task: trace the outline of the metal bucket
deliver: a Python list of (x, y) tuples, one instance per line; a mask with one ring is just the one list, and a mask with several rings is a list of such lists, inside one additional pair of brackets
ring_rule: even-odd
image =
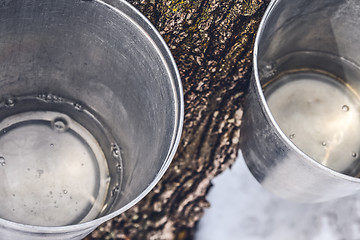
[(154, 187), (168, 167), (175, 153), (181, 135), (183, 119), (183, 96), (181, 82), (175, 62), (164, 41), (148, 20), (129, 4), (122, 0), (88, 1), (74, 0), (52, 1), (26, 0), (0, 1), (0, 200), (2, 206), (0, 212), (0, 239), (82, 239), (102, 223), (122, 213), (139, 201)]
[(360, 125), (360, 100), (359, 96), (360, 86), (360, 53), (358, 20), (360, 16), (360, 11), (357, 1), (352, 0), (330, 1), (326, 0), (316, 1), (305, 0), (297, 1), (276, 0), (271, 2), (265, 14), (259, 29), (254, 48), (254, 68), (244, 114), (244, 122), (242, 126), (242, 149), (246, 163), (254, 176), (265, 188), (283, 198), (302, 202), (317, 202), (330, 200), (352, 194), (360, 189), (359, 173), (360, 169), (360, 138), (358, 132)]

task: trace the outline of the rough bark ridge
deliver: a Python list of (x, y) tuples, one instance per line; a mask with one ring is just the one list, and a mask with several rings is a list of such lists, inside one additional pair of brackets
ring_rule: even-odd
[(192, 239), (196, 223), (202, 215), (204, 208), (209, 206), (205, 197), (211, 185), (211, 179), (232, 164), (236, 157), (239, 143), (243, 96), (251, 74), (252, 48), (259, 22), (268, 4), (269, 0), (158, 0), (129, 0), (132, 4), (144, 14), (154, 24), (169, 46), (177, 63), (183, 81), (185, 105), (185, 118), (183, 135), (176, 156), (164, 177), (151, 193), (137, 205), (120, 216), (104, 224), (85, 239)]

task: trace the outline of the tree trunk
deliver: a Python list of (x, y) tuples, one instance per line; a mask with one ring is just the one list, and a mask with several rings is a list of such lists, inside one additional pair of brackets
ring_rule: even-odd
[(192, 239), (197, 222), (203, 214), (203, 209), (210, 206), (205, 197), (211, 185), (211, 179), (231, 165), (235, 160), (239, 146), (240, 129), (243, 99), (251, 75), (252, 61), (252, 49), (257, 29), (262, 16), (270, 0), (130, 0), (133, 5), (138, 9), (153, 23), (167, 43), (177, 63), (184, 87), (185, 112), (184, 129), (181, 141), (176, 155), (170, 167), (162, 179), (152, 191), (140, 202), (132, 208), (118, 217), (104, 224), (85, 239)]

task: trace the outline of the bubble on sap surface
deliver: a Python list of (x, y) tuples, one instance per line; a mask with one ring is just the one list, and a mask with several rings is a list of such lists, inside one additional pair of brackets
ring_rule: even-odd
[(68, 124), (67, 120), (61, 117), (57, 117), (59, 118), (55, 118), (52, 122), (51, 125), (54, 130), (61, 133), (62, 132), (64, 132), (68, 130)]
[(55, 102), (59, 100), (59, 97), (57, 95), (53, 95), (52, 100), (52, 101), (56, 101)]
[(112, 153), (113, 157), (117, 158), (118, 156), (119, 158), (120, 152), (118, 148), (116, 148), (112, 150)]
[(44, 94), (40, 93), (42, 94), (38, 94), (37, 97), (40, 98), (44, 98)]
[(73, 104), (76, 110), (81, 111), (83, 110), (83, 106), (82, 105), (78, 103), (75, 103)]
[(46, 95), (46, 100), (50, 101), (51, 100), (52, 100), (53, 95), (50, 93)]
[(324, 140), (321, 144), (323, 145), (321, 146), (327, 146), (327, 142), (325, 141)]
[(5, 166), (6, 165), (6, 161), (4, 157), (2, 156), (0, 156), (0, 164), (1, 166)]
[(56, 120), (54, 123), (54, 128), (60, 132), (63, 132), (64, 131), (66, 127), (66, 123), (65, 122), (60, 120)]
[(295, 138), (295, 134), (290, 134), (289, 137), (290, 139), (294, 139)]
[(348, 112), (350, 109), (348, 105), (344, 105), (343, 104), (342, 109), (344, 112)]
[(122, 167), (119, 163), (118, 165), (117, 163), (116, 168), (117, 173), (121, 173)]
[(50, 102), (62, 102), (63, 100), (63, 98), (59, 96), (49, 93), (40, 93), (42, 94), (38, 94), (37, 97), (38, 98), (45, 101)]
[(356, 158), (357, 157), (357, 153), (355, 152), (353, 152), (352, 155), (352, 157)]
[(111, 146), (111, 152), (113, 157), (115, 158), (119, 158), (120, 156), (120, 149), (117, 144), (113, 143)]
[(66, 194), (69, 192), (67, 190), (63, 190), (63, 193)]
[(120, 189), (119, 185), (116, 185), (113, 189), (111, 193), (111, 197), (112, 196), (118, 195), (117, 194), (120, 190)]
[(13, 98), (9, 98), (5, 100), (5, 105), (8, 107), (13, 107), (15, 104), (15, 99)]
[(37, 97), (43, 100), (46, 100), (47, 96), (47, 94), (45, 93), (40, 93), (42, 94), (38, 94)]

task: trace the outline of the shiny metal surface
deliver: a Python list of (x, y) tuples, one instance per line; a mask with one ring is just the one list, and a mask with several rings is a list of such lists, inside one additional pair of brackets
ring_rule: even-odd
[[(0, 2), (0, 98), (3, 100), (10, 96), (27, 95), (42, 93), (52, 93), (84, 103), (96, 113), (98, 118), (104, 122), (118, 141), (123, 161), (123, 180), (119, 195), (104, 214), (93, 220), (84, 223), (65, 226), (53, 227), (24, 225), (0, 218), (0, 239), (82, 239), (102, 223), (124, 212), (143, 198), (158, 182), (168, 167), (176, 151), (182, 130), (183, 114), (183, 96), (181, 82), (175, 62), (163, 39), (149, 21), (127, 2), (122, 0), (94, 0), (90, 1), (74, 0), (51, 1), (33, 0), (10, 0)], [(110, 172), (117, 170), (113, 168)]]
[(354, 161), (347, 171), (339, 172), (326, 167), (313, 159), (294, 144), (282, 130), (272, 114), (263, 91), (264, 86), (274, 79), (287, 73), (305, 69), (330, 76), (350, 88), (357, 97), (360, 89), (359, 79), (360, 51), (358, 22), (360, 11), (357, 1), (351, 0), (331, 1), (327, 0), (315, 1), (304, 0), (296, 1), (277, 0), (271, 2), (265, 14), (259, 29), (254, 50), (254, 67), (244, 112), (244, 117), (241, 132), (241, 148), (246, 162), (254, 177), (268, 190), (283, 198), (301, 202), (318, 202), (330, 200), (352, 194), (360, 189), (360, 179), (356, 177), (359, 172), (359, 160)]

